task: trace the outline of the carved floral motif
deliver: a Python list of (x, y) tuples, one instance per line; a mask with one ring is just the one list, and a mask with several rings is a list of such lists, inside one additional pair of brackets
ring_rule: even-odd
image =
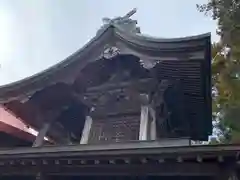
[(107, 59), (110, 59), (116, 56), (120, 53), (120, 51), (117, 47), (113, 46), (111, 47), (109, 47), (105, 49), (103, 53), (103, 57)]

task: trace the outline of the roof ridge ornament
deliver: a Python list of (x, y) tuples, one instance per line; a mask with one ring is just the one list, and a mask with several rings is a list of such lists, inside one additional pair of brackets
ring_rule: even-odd
[(110, 25), (110, 24), (124, 31), (134, 33), (140, 33), (140, 28), (135, 25), (137, 25), (137, 21), (136, 20), (132, 20), (131, 17), (132, 16), (138, 11), (136, 10), (138, 9), (134, 8), (125, 15), (123, 16), (119, 16), (114, 18), (110, 18), (106, 17), (102, 19), (103, 23), (103, 25), (97, 33), (97, 34), (103, 30), (106, 25)]
[(131, 16), (133, 16), (137, 11), (137, 9), (135, 8), (130, 11), (124, 16), (120, 17), (121, 16), (112, 19), (110, 18), (105, 17), (105, 18), (102, 19), (105, 24), (117, 23), (127, 21), (129, 21)]

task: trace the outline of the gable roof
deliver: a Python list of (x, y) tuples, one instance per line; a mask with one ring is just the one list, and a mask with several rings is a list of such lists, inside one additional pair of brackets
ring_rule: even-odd
[[(182, 38), (163, 39), (155, 38), (150, 37), (139, 34), (130, 33), (122, 30), (119, 26), (112, 24), (108, 24), (100, 30), (100, 32), (94, 37), (85, 45), (62, 61), (51, 67), (41, 72), (34, 75), (13, 83), (8, 84), (0, 87), (0, 102), (4, 103), (10, 101), (14, 99), (18, 99), (25, 98), (35, 92), (35, 91), (40, 89), (55, 82), (59, 77), (69, 77), (76, 69), (80, 70), (85, 65), (94, 58), (100, 57), (103, 51), (105, 46), (110, 43), (120, 42), (122, 45), (132, 49), (135, 54), (139, 56), (146, 54), (153, 59), (157, 59), (161, 56), (167, 58), (167, 55), (172, 53), (179, 52), (187, 53), (188, 52), (192, 52), (192, 53), (200, 51), (210, 45), (210, 33), (203, 34), (201, 35)], [(69, 79), (67, 78), (66, 79), (62, 78), (61, 82), (62, 81), (69, 81)], [(209, 55), (210, 57), (210, 50), (208, 50)], [(208, 66), (211, 65), (207, 61)]]

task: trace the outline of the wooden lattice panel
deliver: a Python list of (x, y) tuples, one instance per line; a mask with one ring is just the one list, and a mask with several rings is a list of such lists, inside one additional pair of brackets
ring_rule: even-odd
[(93, 121), (91, 129), (88, 143), (105, 143), (103, 142), (109, 143), (120, 142), (138, 140), (139, 136), (140, 118), (140, 114), (139, 116), (123, 117), (116, 117), (104, 119), (93, 119)]

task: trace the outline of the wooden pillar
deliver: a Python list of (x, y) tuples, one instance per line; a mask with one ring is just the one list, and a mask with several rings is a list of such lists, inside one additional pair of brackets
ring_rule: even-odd
[(142, 103), (141, 108), (140, 125), (139, 136), (139, 140), (156, 140), (157, 135), (156, 134), (156, 118), (155, 111), (151, 106), (149, 100), (149, 96), (146, 94), (141, 94), (140, 97), (140, 102)]
[(83, 130), (82, 135), (80, 142), (80, 144), (87, 144), (88, 142), (89, 137), (92, 124), (92, 120), (91, 116), (86, 116), (86, 118)]
[(150, 126), (150, 140), (156, 140), (157, 138), (156, 123), (156, 114), (155, 110), (151, 107), (149, 107), (149, 112), (151, 117)]
[(33, 147), (39, 147), (43, 145), (44, 141), (44, 139), (47, 133), (50, 128), (51, 124), (51, 122), (46, 122), (48, 123), (45, 123), (40, 131), (39, 131), (37, 136), (33, 144)]
[(149, 117), (148, 119), (149, 115), (149, 106), (147, 105), (142, 105), (141, 108), (140, 124), (139, 139), (140, 140), (146, 140), (148, 139), (147, 135), (148, 133)]

